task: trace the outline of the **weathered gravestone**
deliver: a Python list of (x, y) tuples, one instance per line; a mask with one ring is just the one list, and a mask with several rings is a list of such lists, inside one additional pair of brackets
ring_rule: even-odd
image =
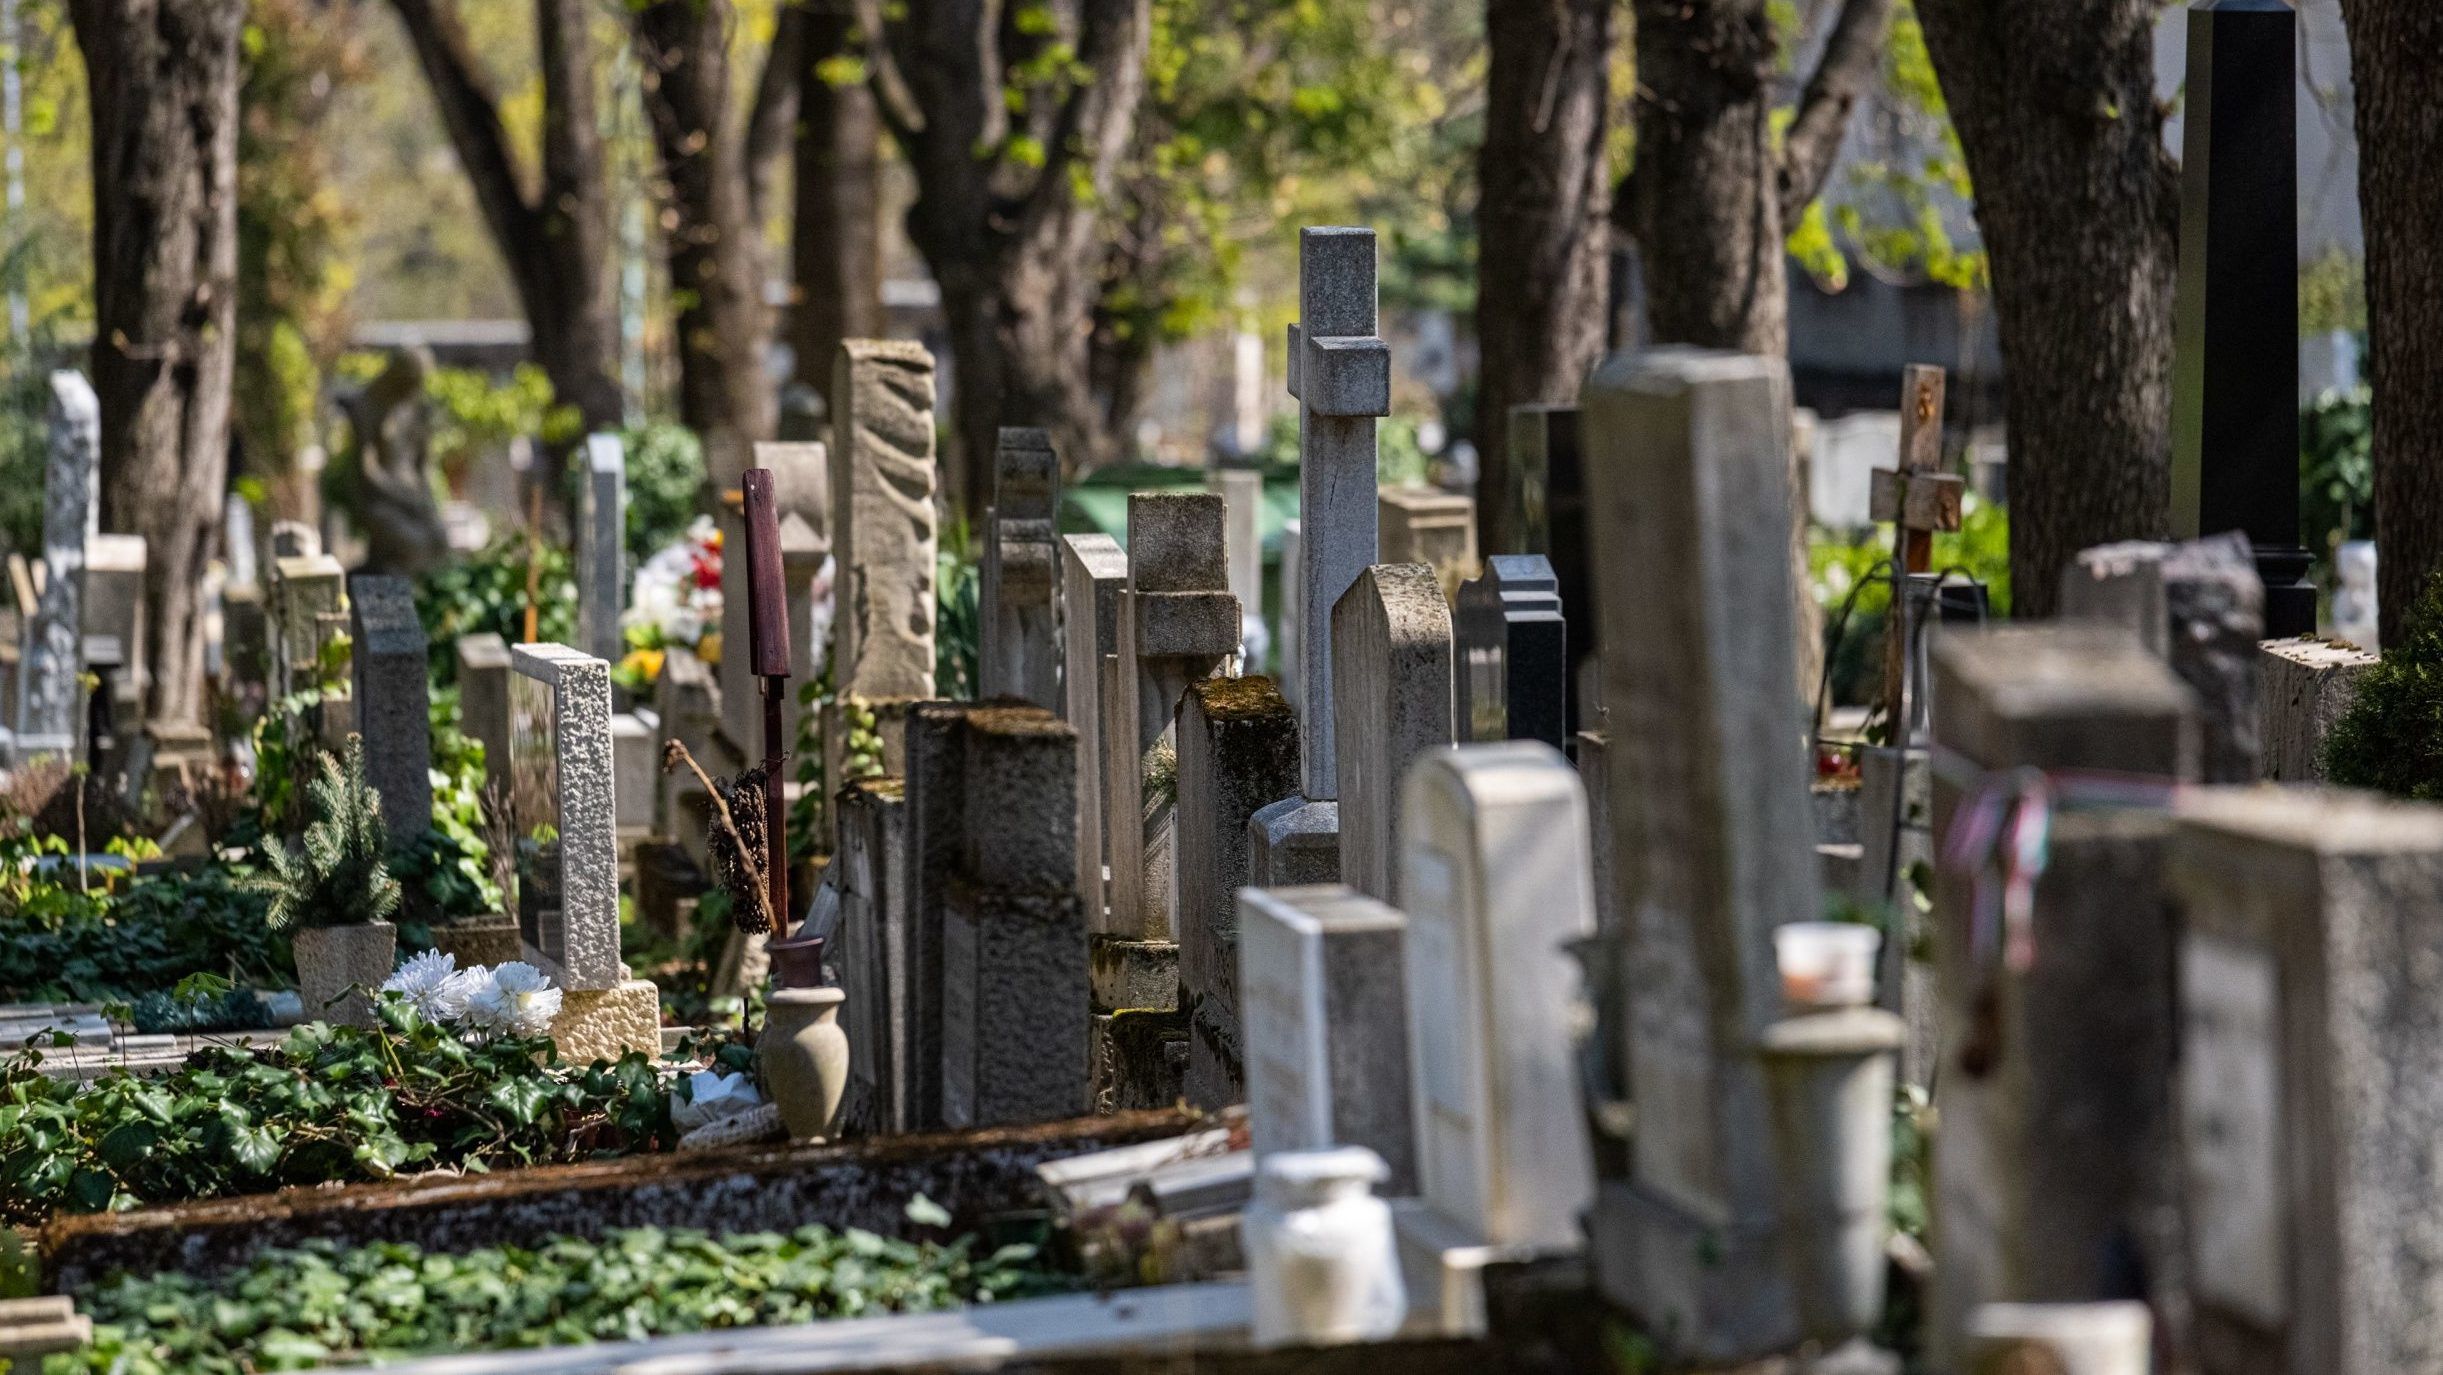
[(1593, 724), (1576, 695), (1583, 667), (1594, 659), (1596, 625), (1588, 561), (1585, 488), (1580, 456), (1580, 413), (1577, 406), (1540, 403), (1512, 407), (1508, 421), (1513, 529), (1519, 532), (1518, 553), (1545, 555), (1550, 561), (1565, 625), (1569, 663), (1566, 731), (1572, 736)]
[(46, 576), (27, 633), (12, 720), (10, 755), (21, 762), (39, 753), (72, 753), (81, 734), (82, 570), (86, 541), (98, 526), (99, 411), (93, 389), (81, 374), (63, 369), (50, 377), (49, 445), (45, 471), (43, 536)]
[[(908, 341), (850, 340), (841, 345), (830, 395), (835, 432), (829, 453), (831, 514), (827, 532), (834, 564), (831, 668), (840, 699), (873, 704), (881, 716), (887, 754), (897, 757), (897, 718), (906, 703), (933, 697), (935, 664), (936, 484), (933, 357), (919, 345)], [(825, 724), (826, 778), (842, 778), (846, 732), (836, 707)]]
[(903, 882), (906, 867), (907, 807), (902, 779), (872, 778), (852, 782), (838, 794), (838, 841), (829, 874), (837, 884), (840, 905), (837, 932), (829, 952), (839, 965), (850, 1048), (850, 1085), (840, 1111), (841, 1135), (896, 1134), (912, 1130), (908, 1093), (911, 1029), (905, 1017), (911, 974), (909, 912)]
[(322, 683), (322, 652), (330, 636), (345, 629), (345, 570), (329, 555), (315, 554), (275, 559), (270, 615), (275, 639), (275, 696), (285, 697)]
[(1078, 732), (1078, 888), (1093, 931), (1113, 931), (1108, 914), (1107, 877), (1111, 808), (1103, 759), (1103, 687), (1116, 676), (1116, 664), (1121, 651), (1121, 603), (1127, 590), (1127, 554), (1112, 536), (1097, 533), (1061, 537), (1065, 656), (1063, 687), (1065, 717)]
[(510, 700), (511, 658), (507, 643), (495, 632), (478, 632), (460, 636), (455, 647), (462, 733), (483, 745), (485, 756), (485, 788), (505, 799), (509, 787), (511, 718)]
[(563, 989), (563, 1006), (551, 1033), (565, 1055), (578, 1061), (631, 1048), (659, 1053), (659, 997), (652, 983), (631, 978), (620, 956), (616, 807), (608, 664), (567, 646), (543, 643), (513, 647), (510, 817), (519, 926), (528, 956)]
[[(1942, 1145), (1935, 1155), (1933, 1349), (1956, 1357), (1969, 1316), (1984, 1303), (2177, 1298), (2179, 1263), (2171, 1164), (2176, 922), (2162, 880), (2171, 786), (2197, 775), (2193, 696), (2130, 632), (2097, 625), (2013, 626), (1948, 636), (1937, 649), (1933, 731), (1937, 749), (1959, 767), (1938, 772), (1933, 798), (1937, 846), (1952, 862), (1938, 870), (1934, 920)], [(2000, 918), (2013, 825), (2047, 825), (2048, 856), (2020, 911)], [(2111, 792), (2097, 799), (2088, 781), (2099, 770), (2113, 775)]]
[(2173, 388), (2172, 528), (2183, 539), (2239, 529), (2249, 538), (2264, 591), (2264, 626), (2270, 638), (2314, 634), (2317, 592), (2306, 576), (2312, 558), (2300, 539), (2297, 396), (2299, 350), (2296, 134), (2295, 120), (2297, 12), (2283, 0), (2201, 0), (2189, 7)]
[(1454, 743), (1452, 712), (1453, 644), (1449, 609), (1432, 570), (1421, 564), (1378, 564), (1364, 571), (1334, 609), (1332, 634), (1337, 683), (1333, 704), (1338, 739), (1337, 762), (1342, 880), (1362, 893), (1397, 903), (1399, 894), (1397, 843), (1400, 836), (1401, 782), (1415, 758)]
[(987, 515), (979, 591), (981, 623), (979, 698), (1016, 698), (1058, 712), (1065, 706), (1060, 693), (1059, 613), (1062, 572), (1055, 534), (1059, 485), (1059, 461), (1044, 430), (1004, 426), (996, 449), (994, 504)]
[(1251, 882), (1250, 819), (1256, 811), (1297, 786), (1298, 740), (1295, 716), (1271, 679), (1249, 677), (1208, 679), (1190, 685), (1180, 702), (1178, 718), (1176, 844), (1181, 1001), (1188, 1018), (1189, 1043), (1185, 1092), (1190, 1104), (1211, 1109), (1244, 1100), (1242, 1017), (1238, 990), (1239, 948), (1238, 890)]
[(658, 723), (649, 708), (634, 712), (618, 712), (611, 719), (617, 827), (624, 841), (644, 838), (654, 830), (656, 796), (659, 784)]
[(1390, 1170), (1384, 1192), (1398, 1197), (1415, 1190), (1414, 1126), (1411, 1111), (1402, 947), (1405, 918), (1396, 910), (1342, 885), (1240, 890), (1240, 969), (1249, 1127), (1256, 1155), (1340, 1145), (1364, 1145), (1383, 1157)]
[(1378, 563), (1424, 563), (1432, 569), (1446, 599), (1454, 598), (1460, 584), (1478, 572), (1474, 499), (1424, 487), (1386, 487), (1378, 492)]
[(1801, 1325), (1783, 1258), (1765, 1087), (1754, 1048), (1781, 1005), (1772, 928), (1819, 913), (1804, 727), (1793, 676), (1791, 593), (1786, 369), (1779, 360), (1674, 348), (1613, 357), (1591, 379), (1583, 396), (1590, 544), (1606, 551), (1597, 588), (1605, 708), (1614, 747), (1605, 758), (1624, 939), (1628, 1077), (1637, 1114), (1630, 1178), (1601, 1186), (1591, 1228), (1599, 1289), (1688, 1359), (1730, 1362), (1784, 1349)]
[(1257, 814), (1255, 875), (1258, 883), (1315, 882), (1337, 875), (1320, 864), (1326, 844), (1337, 850), (1338, 820), (1331, 626), (1333, 609), (1361, 572), (1376, 561), (1378, 531), (1376, 421), (1389, 411), (1389, 348), (1377, 332), (1375, 236), (1368, 228), (1307, 228), (1300, 235), (1300, 322), (1289, 328), (1288, 388), (1300, 403), (1300, 517), (1294, 557), (1284, 563), (1285, 665), (1294, 665), (1298, 685), (1293, 701), (1301, 715), (1302, 789)]
[(402, 576), (357, 574), (349, 579), (353, 686), (358, 728), (363, 739), (366, 782), (380, 796), (380, 810), (393, 844), (404, 844), (432, 827), (430, 693), (427, 666), (428, 640), (415, 606), (413, 581)]
[(2324, 790), (2213, 789), (2182, 803), (2170, 845), (2168, 879), (2181, 904), (2179, 1133), (2196, 1333), (2191, 1357), (2202, 1375), (2378, 1375), (2443, 1369), (2443, 1270), (2434, 1263), (2443, 1184), (2432, 1163), (2443, 1128), (2443, 810)]
[(2245, 538), (2234, 532), (2179, 544), (2135, 541), (2084, 549), (2064, 572), (2059, 614), (2064, 619), (2116, 625), (2131, 631), (2193, 691), (2199, 706), (2201, 782), (2244, 783), (2260, 776), (2259, 645), (2263, 637), (2263, 591)]
[[(86, 667), (99, 671), (110, 693), (115, 733), (130, 734), (141, 711), (150, 669), (146, 654), (147, 625), (144, 589), (149, 561), (148, 541), (139, 534), (102, 533), (87, 537), (80, 579)], [(333, 631), (345, 630), (344, 620)]]
[(1089, 1003), (1087, 926), (1074, 888), (1074, 731), (1049, 712), (1031, 706), (990, 704), (971, 708), (963, 717), (958, 839), (940, 895), (941, 1089), (944, 1125), (965, 1128), (1052, 1121), (1082, 1115), (1088, 1108)]
[(1241, 655), (1244, 672), (1268, 672), (1270, 648), (1264, 627), (1263, 474), (1254, 468), (1226, 467), (1212, 470), (1212, 482), (1225, 501), (1229, 592), (1239, 600), (1242, 623)]
[(625, 655), (620, 618), (626, 598), (625, 519), (626, 498), (626, 462), (623, 444), (616, 434), (598, 433), (587, 436), (575, 555), (578, 590), (578, 648), (610, 663), (616, 663)]
[(2282, 783), (2321, 782), (2327, 777), (2323, 757), (2326, 737), (2354, 700), (2361, 675), (2379, 661), (2377, 655), (2338, 641), (2302, 638), (2261, 642), (2256, 660), (2262, 778)]
[(966, 717), (970, 704), (925, 701), (908, 710), (905, 738), (903, 867), (897, 879), (907, 914), (905, 947), (891, 991), (890, 1015), (905, 1046), (899, 1091), (909, 1130), (933, 1130), (945, 1125), (942, 1103), (942, 914), (959, 854), (965, 823)]
[(1577, 777), (1560, 753), (1533, 741), (1468, 746), (1423, 757), (1406, 774), (1401, 888), (1407, 923), (1404, 969), (1418, 1180), (1424, 1206), (1399, 1215), (1403, 1249), (1440, 1257), (1445, 1325), (1463, 1330), (1482, 1327), (1482, 1250), (1535, 1252), (1577, 1249), (1594, 1184), (1573, 1032), (1579, 976), (1568, 947), (1594, 929), (1586, 809)]
[[(659, 735), (657, 754), (674, 741), (682, 743), (693, 757), (710, 769), (720, 757), (714, 750), (722, 716), (722, 695), (712, 667), (694, 653), (684, 652), (668, 654), (655, 687)], [(703, 791), (691, 770), (681, 767), (659, 771), (656, 808), (659, 826), (676, 838), (691, 860), (701, 868), (708, 861), (703, 829), (706, 819), (699, 801)]]
[(1455, 724), (1462, 739), (1479, 742), (1532, 738), (1562, 750), (1567, 742), (1569, 666), (1566, 620), (1551, 562), (1542, 555), (1495, 555), (1485, 561), (1483, 575), (1460, 586), (1453, 615), (1456, 643)]

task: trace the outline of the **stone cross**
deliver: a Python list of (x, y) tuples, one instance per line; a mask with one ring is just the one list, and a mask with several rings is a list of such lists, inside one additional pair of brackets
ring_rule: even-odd
[(1520, 533), (1519, 553), (1544, 555), (1550, 560), (1566, 631), (1569, 660), (1565, 731), (1571, 736), (1595, 723), (1583, 711), (1579, 688), (1584, 667), (1594, 659), (1595, 619), (1588, 565), (1585, 488), (1580, 455), (1580, 412), (1575, 405), (1532, 403), (1513, 407), (1508, 418), (1513, 528)]
[(14, 759), (22, 761), (38, 753), (73, 752), (79, 737), (83, 563), (85, 545), (98, 523), (99, 412), (95, 393), (81, 373), (63, 369), (50, 375), (49, 451), (45, 471), (43, 539), (46, 576), (26, 639), (10, 747)]
[(1058, 506), (1059, 464), (1048, 436), (1042, 429), (1005, 427), (999, 431), (995, 462), (994, 504), (986, 516), (983, 565), (980, 571), (980, 699), (1017, 698), (1058, 712), (1061, 708), (1058, 619), (1061, 572), (1054, 533)]
[(1121, 649), (1121, 607), (1128, 579), (1127, 554), (1113, 537), (1100, 533), (1060, 537), (1062, 598), (1065, 610), (1063, 690), (1066, 718), (1078, 732), (1078, 888), (1093, 931), (1117, 930), (1108, 917), (1106, 887), (1111, 809), (1103, 760), (1103, 685), (1113, 674)]
[(1416, 758), (1453, 744), (1453, 635), (1448, 605), (1431, 568), (1413, 564), (1378, 564), (1363, 571), (1333, 611), (1333, 655), (1340, 688), (1332, 702), (1340, 743), (1336, 754), (1343, 881), (1359, 891), (1386, 901), (1398, 902), (1397, 842), (1400, 835), (1401, 781)]
[[(2172, 1002), (2178, 921), (2161, 881), (2169, 819), (2157, 809), (2085, 806), (2048, 812), (2048, 860), (2034, 884), (2024, 931), (1992, 929), (2004, 898), (1978, 882), (2000, 883), (1997, 858), (1977, 854), (1975, 869), (1938, 868), (1933, 919), (1943, 1150), (1937, 1155), (1933, 1202), (1938, 1250), (1930, 1331), (1936, 1349), (1955, 1354), (1973, 1311), (1991, 1302), (2120, 1298), (2133, 1272), (2161, 1284), (2178, 1273), (2169, 1152), (2177, 1020)], [(2124, 629), (2060, 623), (1947, 634), (1936, 647), (1933, 742), (1960, 766), (1937, 773), (1932, 801), (1938, 854), (1954, 850), (1963, 824), (1989, 828), (2002, 818), (1979, 785), (2036, 769), (2055, 776), (2055, 795), (2066, 794), (2082, 770), (2156, 780), (2161, 791), (2196, 776), (2196, 708), (2178, 678)], [(2111, 1122), (2102, 1134), (2080, 1125)]]
[(2117, 625), (2132, 632), (2197, 695), (2201, 711), (2201, 779), (2210, 783), (2251, 782), (2259, 777), (2259, 643), (2263, 638), (2264, 591), (2244, 535), (2226, 533), (2180, 544), (2134, 541), (2082, 550), (2064, 574), (2059, 611), (2061, 618)]
[(584, 448), (586, 462), (577, 531), (578, 629), (579, 648), (610, 663), (618, 663), (625, 653), (619, 617), (626, 601), (625, 554), (626, 463), (623, 444), (616, 434), (598, 433), (587, 436)]
[(1512, 741), (1428, 753), (1410, 768), (1402, 788), (1407, 829), (1401, 843), (1406, 1002), (1419, 1187), (1430, 1210), (1473, 1245), (1568, 1250), (1581, 1243), (1581, 1216), (1592, 1201), (1594, 1184), (1573, 1028), (1580, 975), (1569, 948), (1594, 930), (1586, 800), (1568, 760), (1539, 741)]
[(415, 608), (413, 581), (401, 576), (357, 574), (349, 579), (352, 650), (352, 688), (368, 783), (381, 798), (380, 809), (394, 845), (406, 843), (432, 827), (430, 695), (427, 667), (428, 638)]
[(564, 990), (614, 989), (626, 976), (620, 956), (616, 814), (608, 664), (566, 645), (519, 644), (513, 648), (510, 823), (516, 850), (517, 911), (529, 954)]
[(1240, 890), (1240, 954), (1249, 1128), (1257, 1159), (1278, 1151), (1361, 1144), (1381, 1155), (1391, 1171), (1386, 1193), (1411, 1194), (1416, 1177), (1402, 948), (1406, 920), (1397, 910), (1340, 885)]
[(2185, 921), (2179, 940), (2179, 1173), (2184, 1185), (2194, 1367), (2205, 1375), (2378, 1375), (2435, 1368), (2443, 1358), (2443, 1299), (2429, 1238), (2443, 1206), (2443, 1181), (2431, 1167), (2435, 1142), (2443, 1137), (2443, 1006), (2435, 975), (2443, 963), (2443, 811), (2325, 789), (2209, 789), (2181, 805), (2166, 867)]
[(1552, 563), (1542, 555), (1496, 555), (1485, 561), (1483, 575), (1460, 586), (1453, 617), (1457, 646), (1455, 724), (1464, 739), (1479, 742), (1515, 739), (1539, 739), (1557, 750), (1566, 748), (1570, 654), (1565, 616)]
[(1607, 360), (1583, 392), (1589, 548), (1604, 550), (1597, 593), (1605, 707), (1614, 744), (1605, 759), (1626, 970), (1616, 997), (1630, 1012), (1624, 1058), (1638, 1116), (1629, 1178), (1602, 1185), (1590, 1227), (1599, 1289), (1693, 1361), (1729, 1364), (1784, 1349), (1800, 1323), (1783, 1264), (1766, 1091), (1753, 1047), (1781, 1007), (1772, 928), (1820, 912), (1803, 718), (1793, 679), (1792, 574), (1788, 555), (1787, 370), (1781, 360), (1662, 347)]
[[(849, 340), (840, 347), (830, 397), (835, 435), (829, 452), (831, 513), (827, 532), (834, 564), (831, 669), (839, 696), (891, 707), (933, 697), (935, 688), (936, 485), (933, 358), (922, 346), (908, 341)], [(835, 713), (825, 726), (827, 777), (841, 778), (846, 734)]]
[(1297, 786), (1298, 735), (1295, 715), (1269, 678), (1211, 678), (1191, 684), (1180, 702), (1178, 720), (1176, 842), (1181, 1001), (1188, 1018), (1189, 1047), (1185, 1087), (1190, 1104), (1215, 1109), (1244, 1100), (1243, 1037), (1237, 979), (1239, 967), (1238, 890), (1251, 882), (1250, 820), (1254, 813)]
[(1965, 481), (1958, 475), (1940, 471), (1945, 372), (1937, 366), (1910, 363), (1904, 370), (1898, 467), (1873, 471), (1871, 495), (1871, 519), (1895, 525), (1892, 580), (1893, 593), (1884, 660), (1882, 699), (1887, 722), (1902, 720), (1909, 635), (1906, 610), (1908, 576), (1932, 572), (1932, 535), (1961, 528)]
[(2315, 633), (2316, 602), (2298, 511), (2298, 306), (2296, 77), (2298, 14), (2285, 0), (2200, 0), (2189, 7), (2173, 386), (2172, 532), (2183, 540), (2238, 529), (2250, 540), (2264, 591), (2267, 636), (2286, 639)]

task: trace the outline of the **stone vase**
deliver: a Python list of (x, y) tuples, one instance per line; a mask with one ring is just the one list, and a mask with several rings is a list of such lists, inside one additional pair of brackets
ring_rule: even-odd
[(370, 1027), (375, 1022), (370, 994), (388, 978), (396, 963), (396, 928), (387, 921), (300, 930), (291, 937), (298, 976), (298, 991), (307, 1019)]
[(847, 1083), (850, 1053), (848, 1038), (837, 1019), (846, 994), (837, 987), (774, 989), (769, 996), (766, 1024), (757, 1042), (757, 1057), (763, 1084), (777, 1106), (793, 1140), (821, 1139), (830, 1133)]

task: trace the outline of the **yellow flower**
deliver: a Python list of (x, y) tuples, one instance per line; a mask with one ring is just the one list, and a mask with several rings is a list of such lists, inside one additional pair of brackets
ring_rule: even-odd
[(622, 669), (648, 682), (657, 681), (664, 665), (665, 651), (657, 648), (640, 648), (631, 651), (623, 658)]
[(722, 634), (717, 630), (709, 631), (700, 638), (695, 647), (696, 654), (706, 662), (716, 664), (720, 662), (722, 647)]

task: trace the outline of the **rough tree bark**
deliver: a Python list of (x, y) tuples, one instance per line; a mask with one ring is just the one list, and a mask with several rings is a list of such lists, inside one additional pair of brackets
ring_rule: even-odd
[[(1046, 5), (1000, 7), (981, 0), (907, 0), (886, 25), (881, 0), (858, 0), (861, 30), (887, 35), (871, 52), (878, 111), (905, 153), (918, 187), (906, 227), (940, 287), (955, 366), (953, 499), (973, 513), (989, 501), (991, 462), (1000, 425), (1046, 427), (1067, 466), (1091, 465), (1111, 452), (1090, 382), (1088, 348), (1099, 263), (1097, 223), (1130, 138), (1145, 80), (1149, 0), (1054, 0)], [(1068, 45), (1085, 79), (1033, 93), (1015, 113), (1005, 87), (1055, 43)]]
[(146, 537), (147, 713), (152, 721), (192, 726), (202, 720), (204, 633), (200, 588), (217, 544), (226, 472), (234, 364), (236, 277), (236, 161), (243, 6), (223, 0), (73, 0), (68, 9), (87, 68), (92, 128), (95, 335), (90, 364), (101, 413), (101, 515), (104, 528)]
[(1606, 123), (1612, 0), (1553, 0), (1535, 5), (1489, 0), (1486, 17), (1489, 57), (1485, 135), (1479, 158), (1479, 287), (1476, 311), (1481, 367), (1477, 428), (1480, 547), (1505, 553), (1518, 547), (1506, 451), (1509, 408), (1535, 401), (1570, 402), (1603, 350), (1608, 290)]
[(609, 267), (610, 225), (602, 143), (594, 102), (594, 46), (590, 40), (588, 0), (536, 0), (538, 60), (543, 80), (543, 151), (531, 195), (507, 143), (498, 96), (474, 55), (451, 0), (393, 0), (498, 251), (502, 254), (530, 326), (529, 354), (551, 381), (557, 402), (575, 408), (586, 431), (617, 429), (624, 409), (616, 380), (617, 340)]
[(2161, 537), (2168, 531), (2171, 383), (2178, 202), (2177, 169), (2163, 142), (2163, 114), (2155, 98), (2152, 31), (2162, 7), (2157, 0), (2072, 0), (2042, 8), (1996, 0), (1917, 0), (1918, 12), (1975, 189), (1975, 213), (1990, 265), (2001, 353), (2010, 467), (2012, 611), (2022, 617), (2052, 614), (2064, 565), (2083, 547), (2118, 540)]
[(2443, 165), (2443, 108), (2434, 94), (2443, 87), (2443, 9), (2426, 0), (2343, 0), (2355, 93), (2370, 340), (2376, 523), (2380, 546), (2378, 606), (2382, 644), (2401, 643), (2406, 615), (2443, 563), (2443, 195), (2438, 195), (2434, 169)]
[(843, 339), (879, 336), (885, 325), (880, 291), (883, 277), (879, 181), (881, 126), (871, 90), (861, 82), (836, 85), (825, 76), (825, 64), (855, 52), (857, 28), (847, 0), (811, 0), (802, 18), (794, 167), (793, 277), (796, 296), (791, 331), (796, 379), (828, 399), (834, 360)]
[(794, 90), (795, 47), (803, 16), (786, 9), (751, 118), (743, 120), (732, 97), (728, 44), (736, 13), (728, 0), (654, 0), (630, 10), (635, 45), (643, 70), (643, 97), (662, 169), (656, 197), (663, 202), (665, 254), (677, 307), (681, 419), (704, 443), (707, 470), (718, 487), (732, 487), (751, 462), (753, 442), (773, 435), (777, 400), (764, 364), (771, 335), (771, 312), (763, 297), (764, 260), (759, 209), (766, 175), (747, 138), (751, 127), (774, 149), (791, 121), (780, 114), (796, 102), (781, 96), (774, 75), (785, 74)]

